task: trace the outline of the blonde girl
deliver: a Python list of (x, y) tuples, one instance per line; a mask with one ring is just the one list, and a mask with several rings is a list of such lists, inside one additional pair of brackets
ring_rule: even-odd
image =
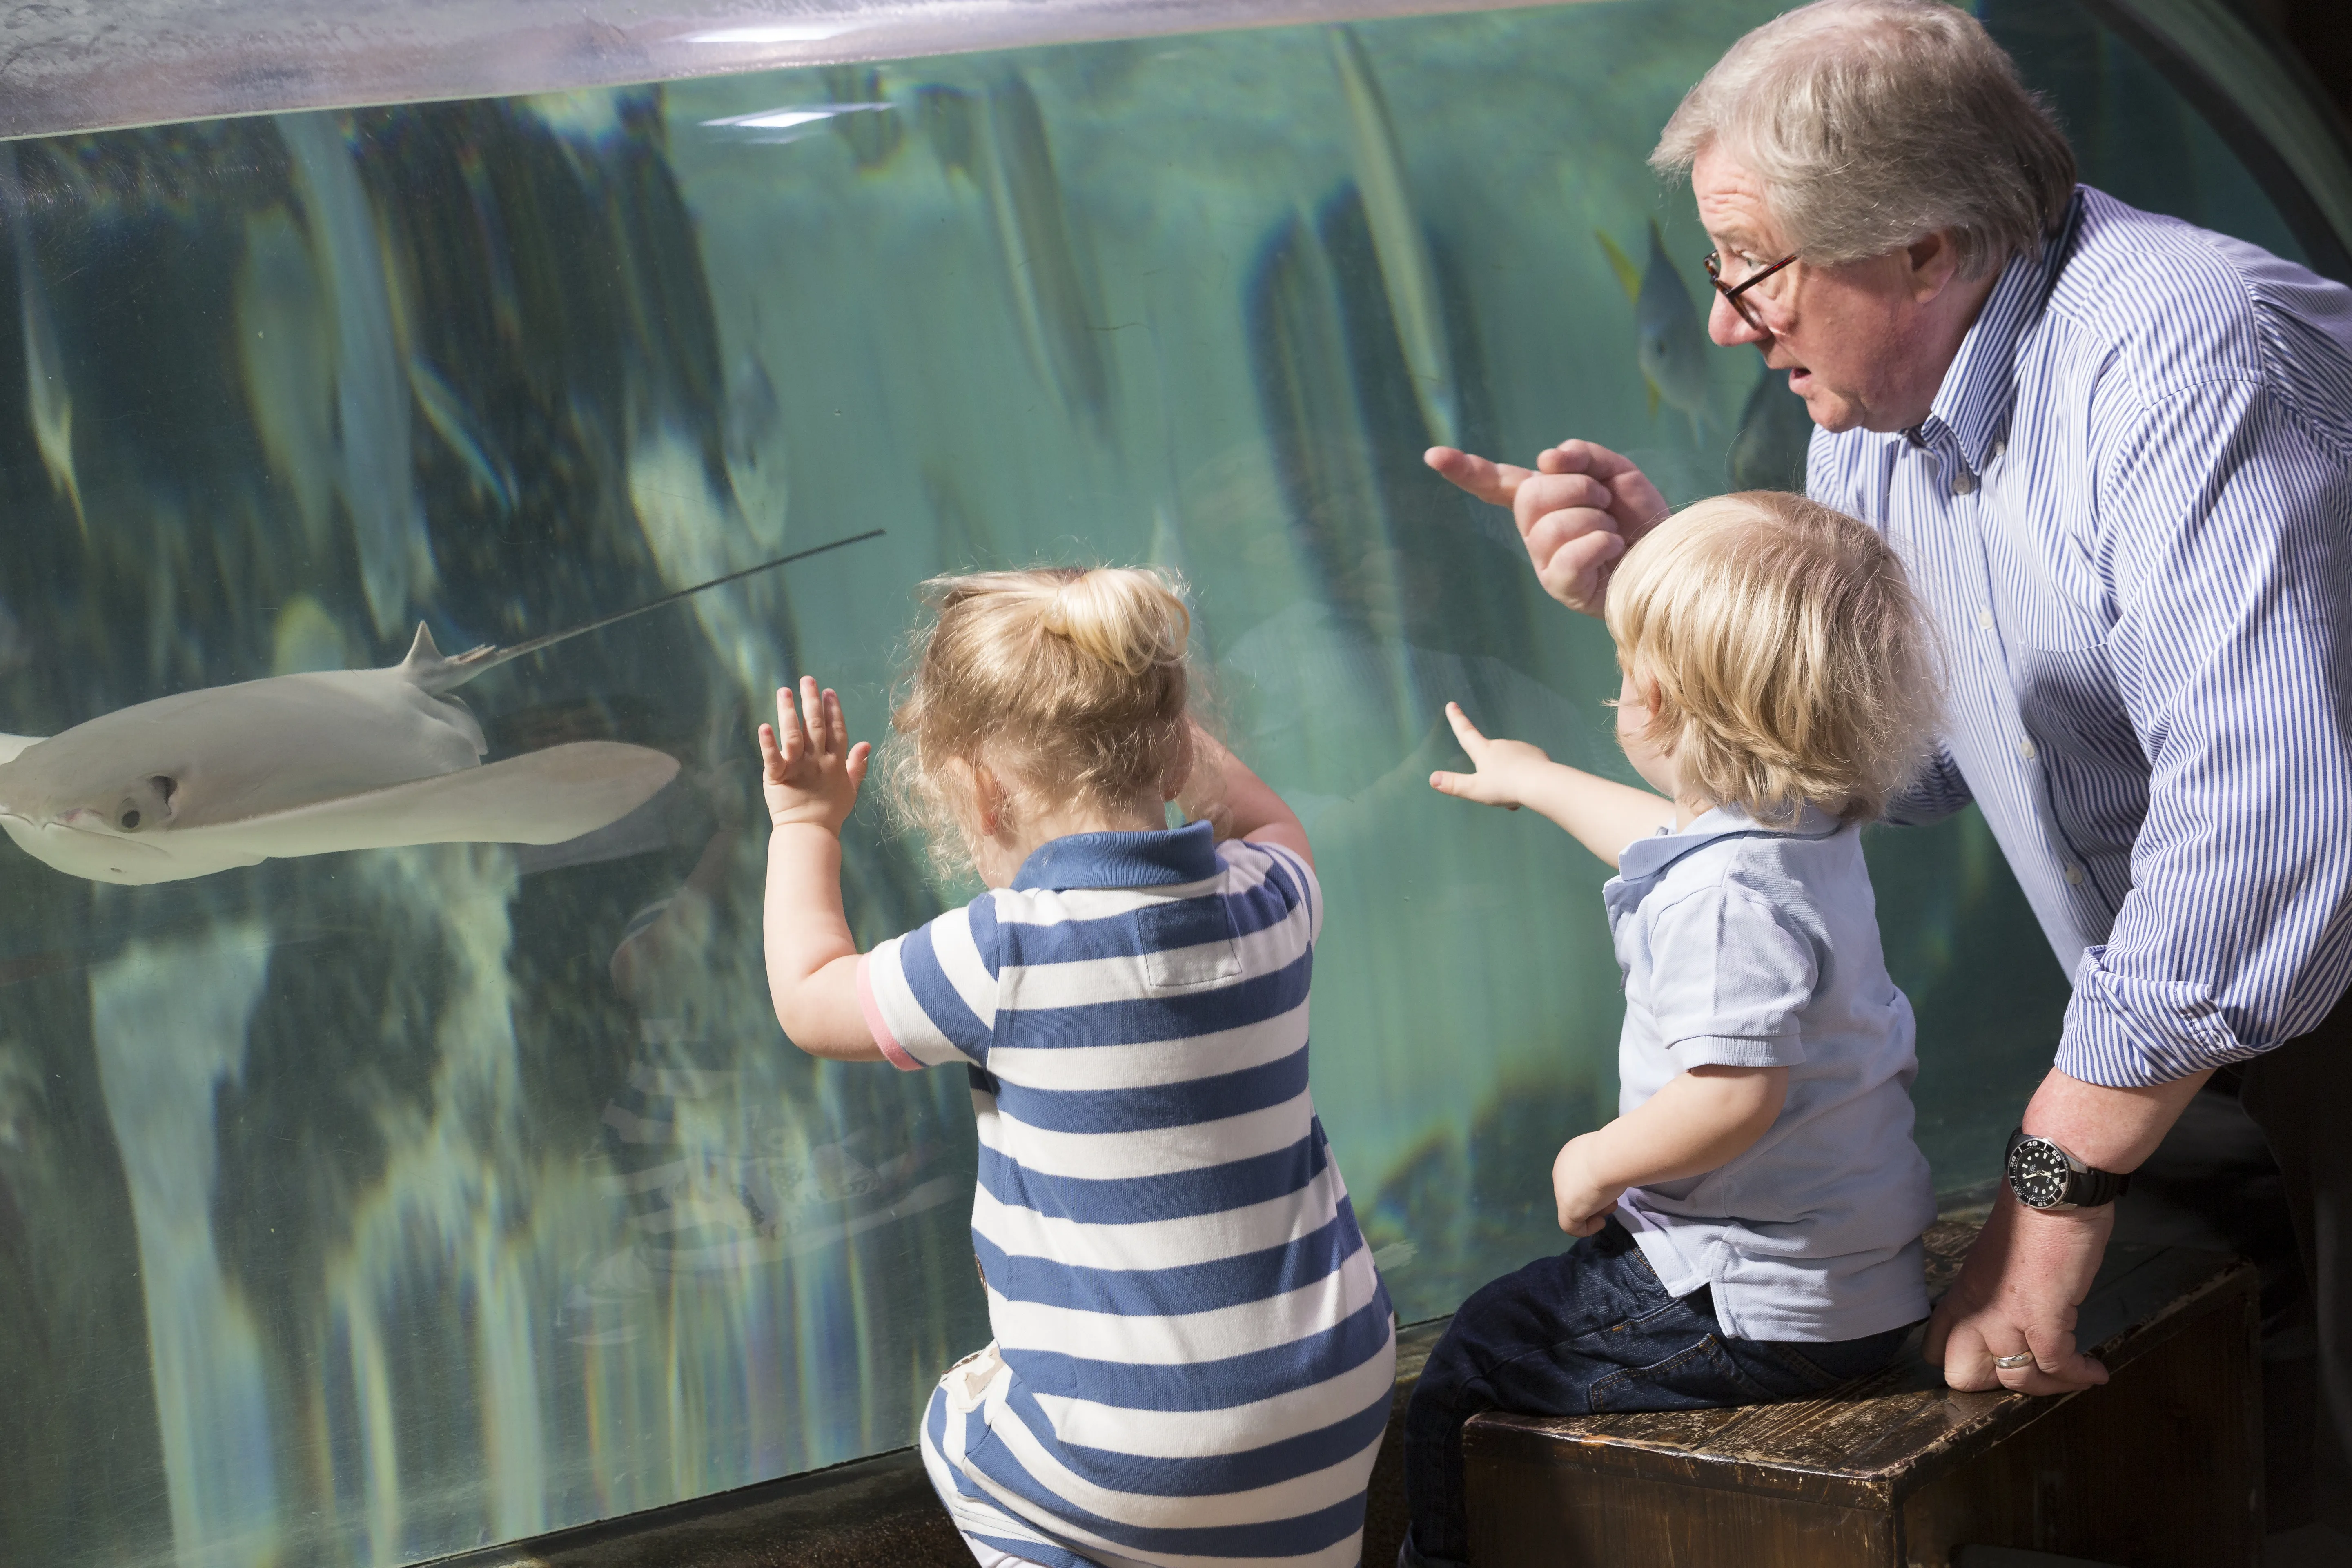
[[(1213, 1563), (1352, 1566), (1360, 1557), (1366, 1486), (1385, 1424), (1395, 1371), (1393, 1319), (1307, 1093), (1307, 986), (1322, 906), (1305, 831), (1276, 794), (1194, 724), (1188, 708), (1188, 611), (1171, 581), (1151, 571), (1045, 569), (944, 578), (927, 585), (934, 612), (895, 727), (898, 784), (914, 816), (977, 870), (989, 890), (968, 905), (859, 955), (842, 910), (839, 834), (867, 770), (868, 746), (850, 742), (838, 697), (805, 678), (760, 732), (772, 832), (764, 942), (777, 1017), (794, 1044), (821, 1058), (966, 1068), (979, 1125), (980, 1162), (971, 1229), (995, 1342), (950, 1369), (929, 1403), (919, 1441), (933, 1484), (982, 1566)], [(1168, 802), (1216, 800), (1218, 819), (1167, 827)]]

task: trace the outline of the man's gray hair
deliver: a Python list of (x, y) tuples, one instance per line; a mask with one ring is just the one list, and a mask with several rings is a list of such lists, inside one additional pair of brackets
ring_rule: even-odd
[(1748, 167), (1763, 184), (1763, 200), (1790, 247), (1816, 264), (1832, 265), (1885, 254), (1941, 229), (1952, 232), (1960, 276), (1979, 278), (2018, 254), (2036, 254), (2062, 219), (2074, 189), (2075, 160), (2052, 110), (2021, 84), (2012, 61), (1973, 16), (1939, 0), (1819, 0), (1749, 31), (1691, 89), (1665, 128), (1650, 162), (1661, 174), (1685, 174), (1702, 153), (1716, 145)]

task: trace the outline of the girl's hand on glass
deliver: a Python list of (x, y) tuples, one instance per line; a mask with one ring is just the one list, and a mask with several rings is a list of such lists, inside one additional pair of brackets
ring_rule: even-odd
[(1429, 784), (1439, 792), (1480, 804), (1517, 810), (1527, 798), (1526, 784), (1530, 769), (1553, 765), (1547, 752), (1528, 742), (1486, 737), (1467, 718), (1457, 703), (1449, 702), (1444, 712), (1475, 772), (1467, 774), (1439, 771), (1432, 773)]
[(1590, 1156), (1596, 1133), (1587, 1133), (1568, 1142), (1556, 1158), (1552, 1173), (1559, 1225), (1565, 1233), (1580, 1237), (1591, 1236), (1601, 1229), (1626, 1188), (1624, 1184), (1596, 1181), (1590, 1167)]
[(811, 823), (835, 834), (853, 809), (872, 751), (867, 742), (848, 743), (845, 716), (836, 691), (819, 689), (813, 676), (802, 678), (796, 710), (792, 688), (778, 689), (776, 724), (761, 723), (758, 732), (762, 762), (761, 789), (772, 826)]

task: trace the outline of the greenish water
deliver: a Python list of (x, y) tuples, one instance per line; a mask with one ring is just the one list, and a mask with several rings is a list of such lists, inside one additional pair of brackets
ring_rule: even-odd
[[(1460, 499), (1417, 461), (1436, 437), (1513, 458), (1573, 434), (1634, 453), (1679, 500), (1790, 468), (1799, 438), (1747, 351), (1654, 352), (1654, 408), (1639, 344), (1688, 325), (1629, 298), (1600, 235), (1644, 269), (1651, 226), (1694, 300), (1705, 238), (1641, 160), (1681, 91), (1771, 4), (1627, 1), (1437, 19), (1117, 43), (530, 99), (192, 125), (16, 144), (10, 230), (20, 310), (1, 314), (0, 452), (0, 729), (40, 736), (152, 697), (292, 670), (396, 662), (421, 617), (446, 648), (523, 639), (806, 545), (880, 525), (887, 537), (562, 646), (467, 687), (496, 760), (572, 740), (620, 739), (676, 755), (679, 780), (612, 828), (565, 847), (450, 845), (287, 858), (151, 888), (101, 886), (0, 853), (0, 1561), (52, 1564), (399, 1563), (900, 1447), (938, 1371), (987, 1336), (964, 1231), (973, 1142), (961, 1078), (811, 1063), (778, 1034), (761, 980), (750, 728), (776, 683), (807, 670), (843, 689), (855, 731), (878, 737), (919, 581), (945, 569), (1043, 560), (1157, 561), (1188, 575), (1218, 721), (1308, 821), (1329, 904), (1315, 989), (1315, 1097), (1402, 1314), (1437, 1316), (1481, 1280), (1557, 1245), (1545, 1184), (1551, 1152), (1612, 1106), (1619, 1003), (1593, 860), (1544, 824), (1439, 799), (1422, 780), (1452, 757), (1440, 705), (1615, 775), (1606, 636), (1539, 595), (1505, 516)], [(2053, 1045), (2064, 983), (1975, 816), (1872, 840), (1890, 961), (1921, 1017), (1920, 1138), (1948, 1190), (1982, 1182)], [(2065, 114), (2094, 183), (2299, 255), (2252, 179), (2156, 75), (2071, 5), (1998, 5), (1990, 17)], [(848, 835), (851, 918), (869, 942), (963, 899), (867, 806)]]

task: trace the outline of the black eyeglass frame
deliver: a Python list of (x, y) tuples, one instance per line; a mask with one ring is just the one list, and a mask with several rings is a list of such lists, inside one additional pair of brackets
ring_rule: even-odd
[(1737, 284), (1726, 284), (1720, 275), (1719, 254), (1711, 250), (1705, 258), (1705, 268), (1712, 284), (1727, 303), (1751, 327), (1769, 331), (1749, 305), (1742, 302), (1741, 295), (1798, 259), (1800, 253), (1792, 253), (1759, 269)]

